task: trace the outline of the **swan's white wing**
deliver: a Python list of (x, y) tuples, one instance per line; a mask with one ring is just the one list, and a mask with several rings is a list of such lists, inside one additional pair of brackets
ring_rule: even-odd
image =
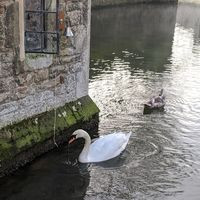
[(88, 158), (89, 162), (98, 162), (107, 160), (115, 157), (119, 155), (125, 148), (128, 142), (131, 133), (127, 134), (119, 133), (115, 133), (107, 135), (106, 135), (94, 141), (95, 142), (91, 144), (90, 147), (88, 154)]

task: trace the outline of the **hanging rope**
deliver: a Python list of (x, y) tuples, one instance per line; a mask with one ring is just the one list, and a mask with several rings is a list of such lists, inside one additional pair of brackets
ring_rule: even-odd
[[(56, 113), (57, 109), (58, 108), (54, 108), (54, 128), (53, 126), (54, 130), (54, 135), (53, 139), (55, 146), (59, 147), (58, 146), (58, 144), (56, 142), (56, 129), (57, 115), (57, 111)], [(54, 102), (56, 106), (56, 74), (55, 72), (55, 77), (54, 82), (55, 86), (54, 84)]]
[(58, 146), (58, 144), (56, 142), (56, 107), (54, 110), (54, 137), (53, 138), (55, 146), (59, 147)]
[[(54, 131), (54, 135), (53, 139), (55, 146), (59, 147), (58, 146), (58, 145), (56, 141), (56, 129), (57, 115), (57, 109), (55, 106), (54, 111), (54, 128), (53, 126)], [(54, 83), (54, 102), (56, 106), (56, 76), (57, 78), (56, 74), (57, 75), (55, 72)], [(58, 55), (58, 60), (60, 65), (62, 65), (62, 63), (60, 55)]]

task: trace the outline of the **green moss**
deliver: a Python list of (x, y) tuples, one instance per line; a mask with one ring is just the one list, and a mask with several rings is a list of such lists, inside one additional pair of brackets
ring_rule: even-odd
[(35, 133), (33, 134), (27, 135), (24, 137), (17, 140), (16, 139), (15, 145), (18, 152), (19, 152), (26, 149), (26, 148), (30, 147), (36, 143), (41, 141), (41, 135), (39, 133)]
[(52, 138), (54, 134), (54, 122), (56, 122), (55, 131), (57, 135), (62, 131), (66, 130), (70, 127), (80, 122), (89, 121), (95, 114), (99, 113), (99, 109), (91, 99), (89, 96), (86, 96), (81, 98), (76, 101), (68, 103), (62, 107), (56, 108), (56, 119), (55, 116), (55, 110), (52, 110), (22, 121), (18, 123), (5, 127), (0, 130), (0, 134), (5, 135), (10, 132), (11, 138), (4, 139), (0, 139), (0, 160), (11, 158), (17, 154), (23, 151), (28, 149), (34, 145), (38, 143), (42, 142), (49, 138)]
[(11, 145), (8, 140), (4, 139), (0, 139), (0, 146), (2, 150), (2, 148), (6, 149), (10, 148)]
[(2, 161), (2, 160), (10, 158), (12, 156), (13, 148), (12, 142), (11, 144), (8, 140), (4, 139), (0, 139), (0, 161)]
[(83, 105), (79, 111), (80, 115), (83, 116), (83, 120), (86, 121), (88, 121), (91, 117), (92, 116), (96, 113), (100, 111), (99, 110), (97, 106), (89, 99), (85, 98), (87, 99), (82, 99), (82, 103), (81, 101), (82, 105)]
[(67, 126), (68, 127), (69, 127), (77, 123), (76, 119), (71, 111), (71, 110), (68, 104), (67, 104), (63, 107), (58, 109), (59, 113), (59, 117), (60, 115), (61, 117), (64, 121)]

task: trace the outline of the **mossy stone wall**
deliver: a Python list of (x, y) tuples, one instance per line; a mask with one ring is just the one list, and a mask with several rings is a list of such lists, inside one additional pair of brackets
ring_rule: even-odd
[[(85, 96), (73, 102), (68, 103), (63, 106), (56, 109), (35, 116), (24, 120), (18, 123), (11, 125), (5, 127), (0, 130), (0, 176), (5, 174), (32, 160), (37, 156), (55, 147), (54, 140), (54, 134), (56, 143), (60, 144), (66, 142), (72, 131), (85, 125), (84, 129), (88, 130), (90, 132), (98, 127), (98, 117), (99, 109), (89, 96)], [(34, 148), (37, 146), (38, 148)]]

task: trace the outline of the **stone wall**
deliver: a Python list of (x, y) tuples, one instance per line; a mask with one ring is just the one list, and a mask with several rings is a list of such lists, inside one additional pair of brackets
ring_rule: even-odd
[(163, 2), (167, 3), (165, 2), (178, 2), (178, 0), (92, 0), (92, 7), (110, 6), (116, 5), (127, 4), (143, 3), (150, 3)]
[[(82, 128), (88, 131), (92, 136), (97, 132), (98, 124), (98, 117), (99, 109), (88, 95), (90, 36), (90, 16), (91, 4), (90, 0), (60, 0), (59, 10), (64, 13), (64, 23), (70, 20), (73, 37), (66, 37), (66, 33), (64, 29), (59, 31), (60, 47), (59, 54), (24, 53), (24, 20), (27, 16), (24, 17), (24, 10), (23, 0), (1, 0), (0, 3), (0, 177), (11, 172), (45, 152), (65, 142), (72, 132), (78, 128)], [(35, 2), (32, 0), (25, 0), (30, 1)]]
[(11, 123), (22, 120), (28, 117), (44, 112), (53, 108), (61, 106), (68, 102), (73, 101), (88, 94), (89, 47), (90, 33), (90, 0), (79, 0), (75, 1), (71, 0), (60, 0), (60, 9), (65, 11), (65, 20), (70, 19), (74, 37), (65, 38), (67, 37), (61, 31), (60, 40), (60, 55), (30, 54), (26, 54), (24, 60), (20, 60), (19, 55), (20, 50), (19, 21), (19, 6), (17, 1), (11, 0), (4, 0), (0, 2), (0, 87), (0, 128)]

